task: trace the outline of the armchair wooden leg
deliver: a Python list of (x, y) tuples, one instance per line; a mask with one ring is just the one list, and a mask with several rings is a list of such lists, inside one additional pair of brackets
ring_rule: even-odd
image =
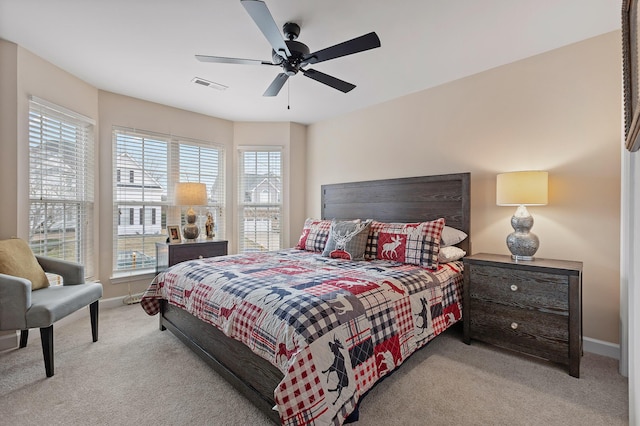
[(54, 374), (54, 354), (53, 331), (53, 325), (48, 327), (40, 328), (40, 332), (42, 345), (43, 354), (45, 366), (46, 374), (47, 377), (52, 377)]
[(23, 348), (27, 346), (29, 330), (27, 329), (23, 330), (21, 330), (20, 335), (20, 339), (19, 348)]
[(90, 305), (90, 311), (91, 325), (93, 342), (99, 341), (98, 340), (98, 301), (96, 301), (91, 304)]

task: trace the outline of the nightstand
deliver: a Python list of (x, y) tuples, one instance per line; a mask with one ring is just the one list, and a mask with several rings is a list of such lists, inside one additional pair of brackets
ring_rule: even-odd
[(514, 261), (511, 256), (481, 253), (464, 258), (464, 299), (463, 308), (464, 342), (468, 344), (474, 339), (567, 365), (570, 376), (579, 377), (580, 363), (582, 352), (582, 262), (536, 258), (532, 261)]
[(228, 247), (228, 241), (224, 240), (201, 240), (203, 241), (176, 243), (156, 243), (156, 274), (163, 271), (167, 268), (184, 261), (211, 257), (227, 255)]

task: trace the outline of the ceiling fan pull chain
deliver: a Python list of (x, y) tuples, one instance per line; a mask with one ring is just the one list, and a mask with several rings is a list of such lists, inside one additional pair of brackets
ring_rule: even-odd
[(288, 80), (287, 83), (287, 88), (288, 102), (287, 109), (290, 110), (290, 80)]

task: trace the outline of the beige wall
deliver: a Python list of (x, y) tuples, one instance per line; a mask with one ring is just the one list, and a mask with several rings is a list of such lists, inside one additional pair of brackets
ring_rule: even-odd
[[(17, 186), (5, 184), (9, 182), (15, 182), (17, 170), (14, 166), (17, 156), (17, 112), (16, 108), (17, 100), (17, 45), (0, 40), (0, 153), (0, 199), (5, 200), (0, 205), (0, 239), (16, 235), (17, 223)], [(12, 331), (0, 331), (0, 351), (15, 347), (18, 345), (17, 334)]]
[[(0, 87), (1, 91), (0, 112), (0, 147), (2, 151), (0, 158), (0, 169), (3, 183), (0, 187), (0, 198), (7, 201), (0, 204), (1, 219), (0, 224), (0, 238), (15, 236), (23, 238), (28, 237), (28, 180), (29, 173), (28, 148), (28, 103), (30, 94), (39, 97), (96, 120), (98, 116), (98, 91), (83, 81), (43, 60), (17, 45), (0, 39)], [(4, 184), (11, 181), (11, 185)]]
[[(234, 126), (234, 142), (236, 150), (242, 146), (267, 146), (282, 147), (284, 185), (283, 189), (285, 196), (283, 200), (283, 223), (289, 224), (282, 229), (283, 247), (291, 247), (296, 244), (305, 219), (305, 201), (304, 197), (305, 181), (304, 177), (306, 152), (306, 126), (295, 123), (283, 122), (272, 123), (258, 122), (236, 122)], [(237, 167), (238, 154), (234, 151), (235, 167)], [(237, 205), (237, 195), (235, 192), (233, 206)], [(238, 234), (238, 229), (234, 228), (234, 239)], [(234, 208), (234, 217), (237, 217), (237, 209)]]
[(307, 212), (311, 217), (320, 215), (320, 185), (328, 183), (461, 172), (471, 172), (471, 211), (472, 251), (509, 254), (504, 239), (511, 232), (510, 217), (516, 208), (495, 206), (495, 175), (500, 172), (537, 169), (549, 171), (550, 198), (547, 206), (529, 208), (536, 221), (532, 231), (540, 237), (539, 257), (584, 261), (583, 298), (585, 336), (613, 343), (619, 342), (619, 271), (621, 72), (620, 33), (616, 31), (575, 44), (340, 117), (309, 126), (307, 138)]

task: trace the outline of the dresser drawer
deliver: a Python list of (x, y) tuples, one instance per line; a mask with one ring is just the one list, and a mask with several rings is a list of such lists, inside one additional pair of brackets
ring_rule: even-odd
[(468, 265), (472, 279), (468, 295), (473, 299), (488, 301), (520, 308), (544, 312), (564, 314), (568, 313), (568, 281), (566, 277), (543, 272), (529, 271), (521, 271), (493, 266), (472, 264)]
[(169, 267), (181, 262), (219, 256), (223, 256), (228, 254), (228, 241), (224, 240), (203, 240), (205, 241), (178, 243), (156, 243), (156, 273), (160, 273)]
[(171, 265), (185, 261), (218, 256), (226, 255), (226, 245), (218, 244), (213, 245), (195, 244), (194, 245), (181, 247), (175, 247), (170, 254), (170, 263)]
[(563, 315), (529, 310), (494, 303), (475, 300), (471, 300), (469, 308), (470, 324), (472, 330), (472, 337), (495, 345), (560, 362), (565, 361), (569, 355), (569, 323), (568, 314)]

